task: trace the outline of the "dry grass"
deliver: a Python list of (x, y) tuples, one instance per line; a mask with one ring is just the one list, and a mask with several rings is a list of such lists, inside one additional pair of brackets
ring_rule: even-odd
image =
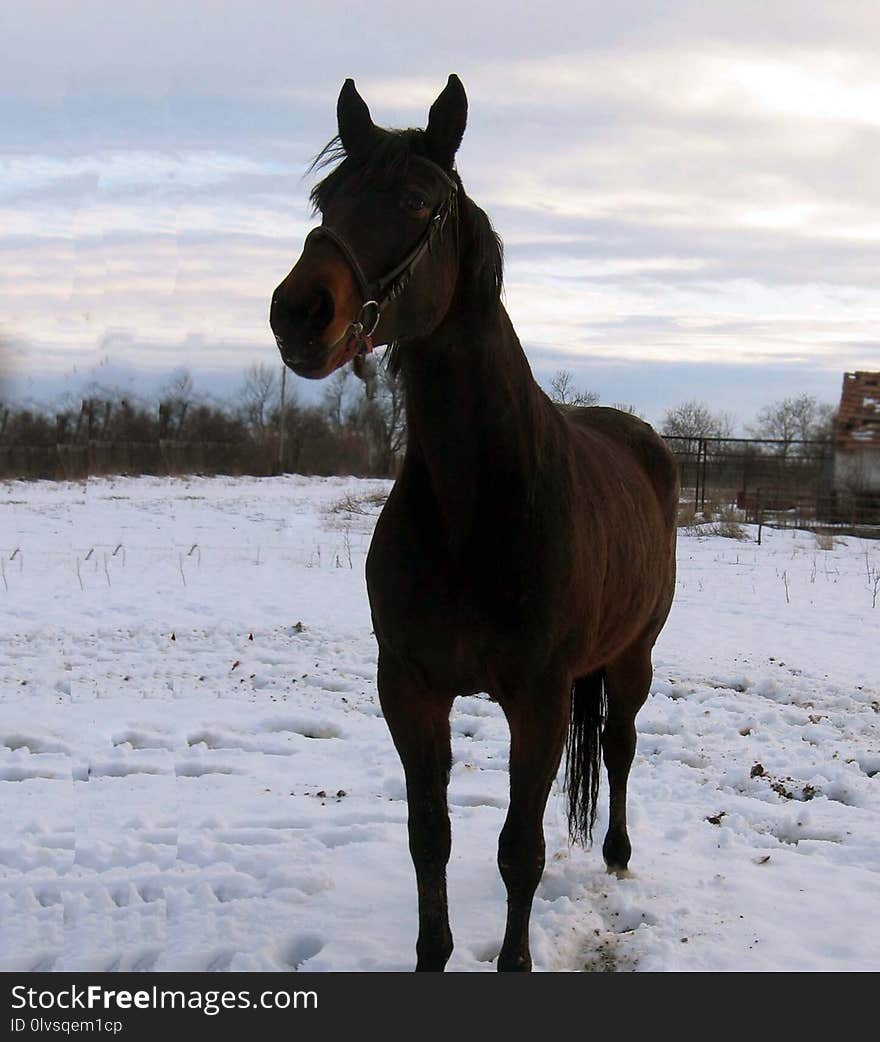
[(739, 540), (745, 540), (749, 537), (745, 529), (738, 521), (730, 520), (721, 520), (719, 521), (709, 522), (707, 525), (703, 526), (704, 534), (713, 535)]
[(680, 504), (678, 514), (678, 527), (682, 534), (700, 537), (717, 536), (739, 540), (748, 539), (748, 533), (742, 524), (745, 514), (728, 504), (720, 505), (707, 502), (705, 511), (698, 513), (691, 504)]
[(355, 514), (365, 516), (375, 516), (388, 499), (388, 491), (378, 490), (360, 496), (350, 493), (328, 506), (326, 512), (338, 514)]
[(698, 516), (692, 504), (680, 504), (678, 510), (677, 524), (679, 528), (689, 528), (699, 524)]

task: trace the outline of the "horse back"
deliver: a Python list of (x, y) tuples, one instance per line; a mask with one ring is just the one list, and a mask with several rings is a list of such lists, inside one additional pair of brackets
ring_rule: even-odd
[(598, 406), (560, 406), (560, 410), (565, 420), (577, 430), (608, 445), (612, 454), (623, 452), (635, 462), (650, 484), (659, 503), (664, 521), (668, 529), (674, 530), (676, 525), (679, 495), (678, 469), (674, 457), (665, 442), (649, 424), (632, 414), (613, 408)]

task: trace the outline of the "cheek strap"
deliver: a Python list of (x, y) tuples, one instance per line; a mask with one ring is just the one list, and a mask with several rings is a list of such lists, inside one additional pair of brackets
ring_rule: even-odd
[[(443, 179), (449, 188), (446, 197), (434, 212), (420, 239), (399, 264), (371, 283), (367, 278), (353, 249), (341, 234), (324, 224), (313, 229), (306, 238), (306, 244), (313, 238), (328, 238), (342, 254), (357, 282), (364, 302), (356, 318), (332, 347), (351, 339), (354, 349), (349, 356), (365, 355), (373, 351), (372, 339), (385, 307), (404, 291), (416, 267), (439, 236), (441, 242), (448, 219), (457, 216), (457, 184), (443, 169), (424, 157), (417, 157), (419, 162), (429, 164)], [(349, 354), (348, 349), (345, 353), (347, 362)]]

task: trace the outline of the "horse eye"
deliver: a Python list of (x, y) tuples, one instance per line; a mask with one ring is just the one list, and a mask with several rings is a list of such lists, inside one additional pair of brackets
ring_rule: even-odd
[(424, 196), (416, 192), (407, 192), (403, 198), (403, 204), (406, 209), (413, 212), (417, 212), (422, 210), (427, 209), (428, 204)]

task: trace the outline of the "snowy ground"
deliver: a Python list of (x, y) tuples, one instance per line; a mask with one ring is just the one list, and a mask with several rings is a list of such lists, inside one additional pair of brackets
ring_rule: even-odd
[[(0, 970), (410, 969), (414, 961), (415, 889), (406, 840), (403, 775), (378, 707), (363, 566), (382, 481), (284, 479), (120, 479), (77, 484), (11, 483), (0, 486)], [(568, 848), (560, 790), (552, 794), (546, 817), (548, 861), (532, 919), (533, 956), (540, 970), (873, 969), (880, 967), (880, 808), (879, 544), (847, 539), (824, 551), (808, 533), (765, 531), (763, 544), (683, 536), (676, 606), (656, 651), (653, 696), (639, 717), (639, 748), (631, 782), (632, 876), (619, 880), (604, 873), (599, 852)], [(450, 802), (455, 836), (449, 878), (455, 970), (492, 970), (503, 928), (504, 892), (495, 864), (495, 848), (506, 805), (506, 729), (498, 708), (483, 697), (456, 703)]]

